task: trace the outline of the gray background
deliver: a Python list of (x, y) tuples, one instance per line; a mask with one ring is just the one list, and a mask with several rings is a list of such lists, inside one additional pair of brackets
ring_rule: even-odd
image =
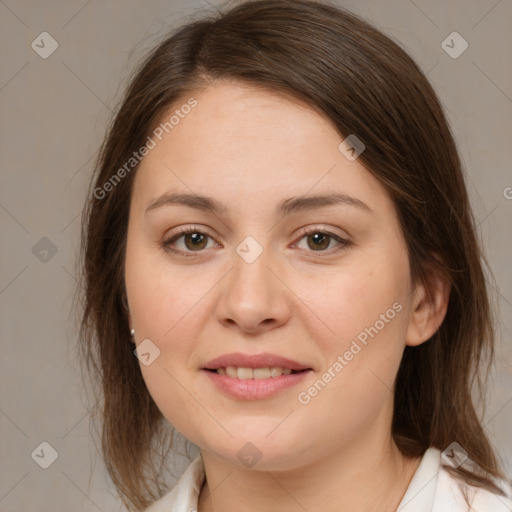
[[(75, 354), (76, 327), (69, 315), (75, 284), (75, 258), (78, 246), (80, 214), (94, 156), (130, 71), (149, 48), (171, 28), (190, 19), (199, 7), (218, 6), (221, 2), (158, 0), (139, 2), (132, 0), (48, 2), (0, 0), (0, 36), (3, 52), (0, 73), (1, 158), (0, 224), (2, 229), (0, 295), (2, 357), (0, 361), (0, 508), (2, 512), (66, 510), (83, 511), (124, 510), (114, 495), (89, 432), (89, 415)], [(512, 273), (510, 269), (512, 202), (511, 143), (512, 102), (510, 52), (512, 45), (512, 4), (509, 0), (433, 1), (419, 0), (347, 1), (338, 2), (366, 18), (403, 46), (427, 73), (445, 107), (467, 169), (469, 189), (487, 255), (498, 286), (492, 288), (501, 312), (499, 356), (485, 421), (509, 473), (512, 469), (512, 444), (510, 425), (512, 418)], [(45, 440), (58, 452), (58, 457), (48, 469), (41, 469), (30, 455)], [(469, 48), (454, 60), (440, 45), (455, 30), (468, 42)], [(58, 42), (58, 49), (44, 60), (30, 46), (44, 30)], [(187, 459), (178, 455), (178, 472), (183, 469)], [(460, 42), (453, 42), (454, 50), (461, 49)]]

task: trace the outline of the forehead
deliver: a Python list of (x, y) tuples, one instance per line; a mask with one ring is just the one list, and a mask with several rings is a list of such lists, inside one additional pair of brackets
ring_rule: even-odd
[[(219, 158), (241, 159), (249, 164), (248, 156), (253, 161), (267, 161), (287, 155), (290, 161), (302, 159), (309, 148), (332, 145), (336, 149), (339, 135), (327, 116), (319, 113), (310, 106), (290, 96), (284, 96), (268, 90), (244, 84), (225, 82), (219, 82), (192, 96), (198, 103), (188, 114), (184, 116), (166, 137), (177, 155), (194, 149), (197, 155), (210, 154), (210, 159)], [(186, 102), (188, 98), (184, 98), (171, 108), (171, 113)], [(170, 116), (164, 114), (163, 121)]]
[(137, 171), (135, 181), (135, 196), (140, 197), (146, 206), (150, 200), (169, 190), (215, 196), (223, 203), (234, 205), (234, 209), (250, 205), (261, 208), (267, 202), (275, 204), (284, 198), (312, 193), (338, 192), (357, 197), (368, 204), (381, 201), (384, 208), (390, 200), (382, 186), (357, 160), (349, 161), (339, 150), (339, 144), (343, 139), (327, 116), (296, 99), (258, 88), (236, 83), (217, 83), (212, 86), (184, 97), (162, 116), (163, 123), (192, 98), (197, 102), (193, 109), (183, 109), (178, 122), (162, 136), (162, 140), (155, 139), (156, 145), (143, 160)]

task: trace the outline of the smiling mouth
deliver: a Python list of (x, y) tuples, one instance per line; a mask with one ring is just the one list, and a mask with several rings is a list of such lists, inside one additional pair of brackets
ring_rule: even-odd
[(271, 367), (253, 368), (229, 366), (227, 367), (220, 367), (216, 369), (204, 369), (207, 371), (240, 380), (261, 380), (281, 377), (282, 375), (286, 375), (302, 373), (312, 369), (294, 370), (289, 368), (277, 367)]

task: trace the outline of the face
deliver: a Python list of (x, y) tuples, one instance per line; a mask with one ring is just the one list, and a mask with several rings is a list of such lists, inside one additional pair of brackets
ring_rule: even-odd
[[(392, 200), (378, 180), (356, 159), (349, 160), (338, 148), (343, 139), (325, 117), (303, 104), (262, 90), (236, 84), (219, 83), (193, 95), (197, 103), (144, 158), (134, 179), (129, 219), (125, 274), (131, 325), (146, 356), (140, 367), (149, 392), (168, 421), (204, 452), (241, 466), (247, 454), (261, 457), (257, 467), (274, 470), (298, 467), (348, 448), (389, 438), (393, 401), (392, 387), (405, 345), (411, 308), (411, 288), (407, 250)], [(211, 197), (218, 209), (201, 208), (206, 202), (175, 202), (171, 194), (191, 194)], [(212, 364), (213, 359), (232, 354), (267, 357), (238, 359)], [(299, 201), (338, 194), (338, 201)], [(235, 366), (225, 375), (204, 368)], [(273, 366), (290, 368), (279, 377), (280, 370), (264, 370)], [(236, 366), (262, 368), (248, 372)], [(268, 358), (268, 354), (294, 363)]]

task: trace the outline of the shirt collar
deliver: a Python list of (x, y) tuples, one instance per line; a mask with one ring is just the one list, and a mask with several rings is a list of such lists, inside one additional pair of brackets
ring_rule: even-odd
[(438, 476), (440, 467), (441, 453), (438, 449), (432, 447), (427, 449), (397, 509), (397, 512), (431, 512), (433, 508), (435, 498)]
[(197, 511), (198, 501), (200, 492), (205, 480), (205, 471), (202, 457), (199, 454), (189, 465), (184, 472), (173, 489), (167, 494), (147, 508), (144, 512), (186, 512)]

